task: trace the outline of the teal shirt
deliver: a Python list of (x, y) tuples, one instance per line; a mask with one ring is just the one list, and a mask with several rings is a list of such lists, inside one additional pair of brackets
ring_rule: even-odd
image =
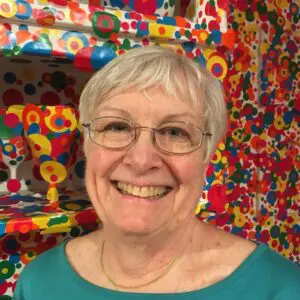
[(13, 298), (15, 300), (113, 300), (117, 299), (122, 300), (194, 300), (203, 299), (212, 300), (241, 299), (245, 300), (250, 299), (258, 300), (262, 299), (283, 300), (293, 300), (300, 299), (300, 268), (296, 265), (272, 251), (266, 245), (259, 245), (256, 249), (230, 276), (223, 280), (206, 288), (190, 292), (158, 294), (134, 293), (120, 292), (96, 286), (83, 279), (72, 269), (67, 259), (65, 252), (65, 243), (40, 255), (34, 260), (21, 272)]

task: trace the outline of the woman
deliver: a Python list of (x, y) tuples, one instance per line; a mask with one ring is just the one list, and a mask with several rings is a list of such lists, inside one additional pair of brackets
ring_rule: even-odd
[(299, 271), (295, 265), (272, 252), (265, 246), (241, 239), (200, 221), (195, 216), (194, 211), (202, 190), (205, 172), (210, 158), (226, 129), (226, 112), (221, 86), (214, 77), (189, 59), (178, 55), (170, 50), (156, 47), (147, 47), (132, 50), (114, 60), (93, 76), (84, 89), (80, 102), (80, 116), (85, 129), (86, 181), (87, 191), (98, 215), (103, 223), (103, 229), (70, 241), (41, 255), (25, 268), (17, 285), (15, 299), (159, 299), (295, 299), (299, 292)]

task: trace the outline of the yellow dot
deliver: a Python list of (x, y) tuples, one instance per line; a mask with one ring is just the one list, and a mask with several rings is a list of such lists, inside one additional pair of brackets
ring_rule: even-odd
[(207, 38), (207, 34), (205, 33), (201, 33), (200, 35), (200, 39), (206, 41)]
[(224, 163), (224, 165), (227, 164), (228, 160), (227, 161), (227, 157), (222, 157), (221, 161), (223, 165)]
[(240, 71), (242, 66), (241, 63), (236, 63), (235, 66), (236, 70), (239, 71)]
[(225, 148), (225, 144), (224, 143), (220, 143), (219, 145), (219, 149), (222, 150), (226, 149)]
[(7, 274), (8, 272), (8, 268), (3, 268), (2, 270), (2, 274)]
[(5, 147), (5, 151), (10, 152), (14, 149), (13, 148), (11, 145), (6, 145)]

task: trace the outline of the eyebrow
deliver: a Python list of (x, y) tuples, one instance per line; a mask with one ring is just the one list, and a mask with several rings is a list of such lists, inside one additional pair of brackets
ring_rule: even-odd
[[(181, 118), (187, 117), (193, 119), (193, 120), (196, 124), (200, 121), (204, 119), (204, 116), (201, 116), (198, 118), (189, 113), (175, 113), (173, 114), (169, 114), (165, 116), (164, 116), (162, 120), (160, 120), (159, 124), (162, 124), (169, 121), (175, 121)], [(100, 111), (100, 114), (106, 112), (116, 112), (129, 119), (133, 119), (131, 114), (127, 111), (123, 109), (111, 107), (109, 106), (103, 106)]]
[(107, 111), (120, 113), (122, 115), (128, 118), (132, 118), (131, 114), (127, 111), (122, 109), (110, 107), (108, 106), (102, 106), (104, 107), (99, 110), (100, 112), (100, 114)]

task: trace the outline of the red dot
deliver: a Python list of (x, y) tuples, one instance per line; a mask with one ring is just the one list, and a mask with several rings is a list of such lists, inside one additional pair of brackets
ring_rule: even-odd
[(4, 118), (4, 124), (8, 127), (13, 128), (18, 125), (19, 121), (19, 119), (17, 115), (12, 113), (7, 114)]
[(24, 102), (23, 94), (19, 91), (14, 89), (7, 89), (3, 94), (3, 101), (4, 105), (8, 106), (12, 105), (23, 104)]
[(65, 120), (64, 124), (66, 127), (70, 127), (72, 123), (71, 122), (70, 120)]
[(131, 23), (131, 27), (132, 29), (136, 29), (136, 21), (132, 21)]
[(12, 158), (16, 158), (17, 156), (18, 155), (14, 152), (11, 152), (9, 156)]
[(123, 30), (128, 30), (129, 28), (129, 24), (125, 22), (123, 24), (122, 22), (122, 26), (121, 24)]
[(60, 104), (60, 100), (59, 96), (55, 93), (50, 91), (51, 92), (44, 92), (46, 93), (42, 94), (41, 99), (41, 104), (44, 105), (56, 105)]
[(11, 179), (7, 181), (7, 188), (10, 192), (15, 193), (19, 191), (21, 187), (20, 181), (16, 179)]
[(141, 22), (140, 25), (141, 30), (145, 31), (146, 29), (147, 31), (147, 23), (145, 22)]
[(35, 144), (34, 147), (35, 150), (40, 151), (41, 150), (41, 146), (37, 144)]
[(51, 182), (56, 182), (58, 178), (56, 175), (51, 175), (50, 178)]

